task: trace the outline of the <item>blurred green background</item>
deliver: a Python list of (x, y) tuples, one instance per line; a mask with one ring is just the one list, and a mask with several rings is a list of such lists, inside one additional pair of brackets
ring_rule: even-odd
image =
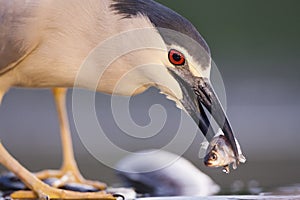
[[(201, 138), (196, 138), (192, 145), (184, 155), (188, 159), (209, 175), (225, 189), (229, 189), (236, 180), (240, 180), (246, 185), (252, 180), (256, 180), (263, 187), (267, 189), (280, 186), (288, 185), (300, 182), (300, 135), (299, 131), (300, 125), (300, 36), (300, 1), (294, 0), (279, 1), (279, 0), (252, 1), (230, 0), (225, 1), (217, 0), (204, 1), (200, 0), (160, 0), (159, 2), (173, 9), (191, 21), (205, 38), (211, 49), (213, 58), (221, 73), (225, 84), (228, 106), (228, 115), (248, 161), (245, 165), (241, 165), (237, 170), (228, 175), (223, 174), (220, 169), (209, 169), (202, 165), (202, 160), (198, 159), (198, 154)], [(35, 171), (47, 168), (56, 168), (60, 167), (61, 151), (58, 126), (54, 104), (50, 91), (36, 90), (12, 89), (6, 96), (1, 107), (0, 117), (1, 137), (2, 142), (17, 159), (31, 170)], [(144, 94), (133, 98), (132, 103), (132, 117), (141, 125), (148, 123), (147, 110), (153, 103), (158, 103), (164, 106), (170, 115), (170, 119), (158, 137), (145, 145), (134, 143), (118, 141), (121, 146), (126, 146), (131, 150), (138, 150), (147, 147), (151, 148), (155, 147), (156, 141), (161, 141), (165, 134), (174, 133), (174, 126), (171, 119), (181, 114), (173, 104), (160, 95), (157, 90), (152, 89)], [(118, 182), (112, 169), (104, 166), (91, 156), (80, 142), (73, 121), (71, 121), (76, 155), (80, 168), (85, 176), (89, 178), (98, 179), (111, 183)], [(111, 120), (108, 96), (100, 94), (97, 97), (97, 109), (100, 113), (99, 119), (107, 131), (118, 136), (121, 132)], [(68, 108), (71, 113), (71, 99), (69, 93)]]

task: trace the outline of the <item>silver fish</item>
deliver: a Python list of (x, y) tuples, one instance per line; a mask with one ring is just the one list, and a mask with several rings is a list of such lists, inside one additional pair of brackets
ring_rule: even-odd
[(224, 135), (220, 135), (214, 138), (213, 138), (208, 147), (206, 153), (204, 160), (205, 165), (209, 167), (223, 167), (223, 172), (225, 173), (229, 173), (230, 171), (230, 164), (232, 164), (233, 169), (236, 169), (238, 164), (240, 163), (244, 163), (246, 162), (246, 158), (242, 155), (241, 149), (239, 144), (236, 140), (239, 156), (238, 154), (238, 158), (236, 158), (229, 142), (225, 136)]

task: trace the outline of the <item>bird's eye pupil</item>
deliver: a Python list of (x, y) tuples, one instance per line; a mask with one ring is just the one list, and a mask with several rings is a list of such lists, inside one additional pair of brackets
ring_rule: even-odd
[(174, 53), (173, 55), (173, 59), (176, 61), (180, 61), (182, 59), (181, 56), (181, 55)]

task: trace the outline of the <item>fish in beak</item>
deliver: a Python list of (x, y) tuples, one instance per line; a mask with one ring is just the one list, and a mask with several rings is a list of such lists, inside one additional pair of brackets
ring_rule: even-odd
[(193, 76), (187, 69), (183, 68), (178, 68), (174, 69), (169, 69), (169, 71), (173, 77), (177, 80), (182, 90), (183, 96), (181, 100), (182, 105), (186, 111), (193, 119), (197, 123), (199, 128), (208, 141), (208, 143), (212, 141), (216, 134), (212, 128), (209, 118), (206, 114), (205, 109), (209, 112), (223, 132), (225, 137), (228, 144), (232, 150), (234, 158), (237, 164), (239, 164), (241, 156), (240, 157), (241, 152), (239, 152), (238, 147), (232, 128), (219, 100), (218, 99), (208, 79), (206, 78)]
[[(233, 151), (227, 139), (224, 135), (220, 135), (213, 138), (208, 147), (206, 153), (204, 160), (205, 165), (211, 167), (222, 167), (224, 173), (229, 173), (231, 169), (228, 167), (232, 164), (233, 169), (236, 169), (238, 164), (236, 159), (235, 158)], [(244, 156), (242, 155), (239, 143), (236, 141), (237, 146), (239, 155), (239, 162), (244, 163), (246, 160)]]

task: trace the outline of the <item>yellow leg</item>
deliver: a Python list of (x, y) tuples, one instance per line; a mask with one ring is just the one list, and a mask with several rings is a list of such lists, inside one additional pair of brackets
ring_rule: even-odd
[[(0, 164), (1, 164), (16, 175), (28, 188), (33, 191), (19, 191), (12, 194), (11, 197), (14, 199), (30, 199), (30, 198), (34, 199), (38, 198), (47, 199), (89, 199), (112, 200), (117, 198), (113, 197), (114, 196), (103, 191), (97, 192), (76, 192), (64, 190), (52, 187), (46, 184), (33, 174), (31, 173), (25, 168), (8, 153), (0, 141)], [(73, 159), (73, 162), (70, 162), (67, 160), (64, 162), (63, 169), (69, 169), (67, 170), (73, 169), (70, 171), (77, 170), (74, 174), (79, 172), (73, 157), (69, 157), (70, 161)], [(5, 92), (0, 90), (0, 105)], [(63, 121), (66, 123), (66, 115), (60, 119), (60, 122)], [(68, 154), (73, 153), (72, 148), (68, 150)], [(67, 140), (69, 139), (66, 136), (62, 136)], [(50, 170), (48, 175), (53, 175)], [(82, 178), (81, 175), (78, 175), (79, 179), (78, 180)], [(68, 157), (67, 152), (63, 154)], [(75, 166), (70, 165), (69, 163), (75, 164)], [(68, 136), (68, 132), (64, 133)], [(67, 128), (63, 129), (68, 130), (68, 125)], [(69, 146), (71, 143), (69, 140)]]
[(62, 170), (68, 171), (72, 171), (78, 173), (79, 173), (79, 169), (78, 168), (75, 160), (74, 155), (71, 137), (69, 125), (68, 117), (66, 109), (66, 99), (67, 89), (63, 88), (55, 88), (57, 89), (53, 89), (53, 93), (57, 109), (60, 127), (62, 144), (63, 152), (63, 161)]
[(1, 107), (2, 100), (7, 90), (1, 90), (0, 88), (0, 105)]
[(70, 182), (83, 184), (90, 185), (100, 190), (106, 189), (106, 184), (96, 181), (92, 181), (84, 179), (79, 170), (75, 161), (73, 149), (71, 136), (68, 118), (66, 107), (66, 100), (67, 88), (54, 88), (53, 91), (54, 99), (56, 104), (58, 115), (60, 127), (62, 145), (63, 155), (63, 161), (62, 166), (60, 170), (47, 170), (37, 173), (36, 172), (36, 176), (41, 179), (45, 179), (51, 177), (55, 177), (60, 179), (52, 184), (55, 187), (60, 187)]
[(26, 191), (15, 192), (10, 196), (14, 199), (40, 198), (49, 199), (99, 199), (103, 200), (110, 199), (116, 199), (111, 195), (104, 192), (105, 191), (99, 192), (85, 193), (69, 191), (55, 188), (51, 187), (40, 180), (34, 175), (27, 170), (10, 155), (5, 149), (0, 142), (0, 163), (4, 165), (7, 169), (14, 173), (26, 186), (34, 192)]

